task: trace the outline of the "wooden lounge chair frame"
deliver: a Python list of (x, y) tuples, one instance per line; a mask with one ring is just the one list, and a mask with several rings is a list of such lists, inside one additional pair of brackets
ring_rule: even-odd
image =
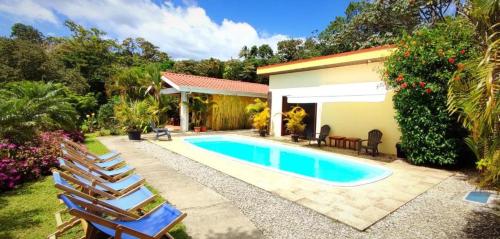
[(141, 213), (140, 209), (152, 201), (157, 197), (156, 195), (145, 200), (135, 205), (128, 211), (122, 209), (107, 203), (94, 197), (94, 195), (98, 195), (105, 198), (110, 199), (118, 199), (124, 197), (128, 194), (132, 193), (136, 190), (139, 190), (139, 187), (131, 191), (126, 194), (119, 196), (115, 196), (102, 191), (94, 187), (85, 184), (65, 173), (55, 170), (64, 180), (76, 185), (82, 190), (80, 191), (62, 185), (56, 184), (55, 187), (67, 193), (75, 195), (90, 201), (94, 204), (102, 206), (132, 217), (137, 214), (135, 214), (130, 211), (137, 211)]
[[(100, 167), (84, 158), (78, 155), (73, 154), (68, 151), (64, 151), (66, 152), (63, 152), (63, 158), (68, 160), (75, 161), (80, 164), (86, 167), (91, 171), (96, 173), (100, 175), (100, 177), (106, 180), (111, 182), (115, 182), (125, 177), (135, 170), (132, 168), (129, 170), (120, 174), (115, 175), (111, 176), (104, 173), (101, 171), (106, 171), (110, 170)], [(78, 168), (76, 165), (74, 167)]]
[[(101, 195), (108, 198), (117, 197), (126, 194), (131, 191), (143, 185), (146, 179), (142, 178), (137, 182), (122, 190), (116, 190), (106, 185), (106, 180), (102, 178), (95, 176), (88, 172), (82, 170), (72, 163), (62, 158), (65, 164), (66, 165), (59, 165), (62, 169), (72, 174), (77, 175), (89, 181), (93, 187), (99, 186), (105, 189), (107, 192), (99, 190)], [(121, 180), (125, 180), (133, 175), (131, 174), (121, 179)]]
[[(377, 129), (374, 129), (368, 132), (368, 139), (366, 139), (358, 141), (358, 156), (362, 150), (363, 149), (364, 149), (367, 154), (370, 149), (371, 154), (374, 158), (379, 153), (378, 148), (378, 144), (382, 143), (381, 139), (383, 135), (381, 131)], [(366, 146), (361, 143), (363, 142), (365, 141), (367, 142)]]
[(83, 145), (72, 141), (68, 139), (63, 139), (62, 143), (70, 147), (67, 147), (73, 150), (73, 151), (78, 152), (82, 154), (85, 156), (89, 155), (92, 158), (97, 162), (105, 162), (113, 159), (119, 156), (122, 153), (117, 153), (111, 157), (106, 159), (102, 159), (97, 155), (91, 152)]

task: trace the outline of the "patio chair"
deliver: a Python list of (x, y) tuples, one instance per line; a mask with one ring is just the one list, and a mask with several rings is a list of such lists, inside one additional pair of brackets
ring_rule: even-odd
[(120, 157), (115, 157), (105, 161), (94, 160), (87, 157), (81, 153), (70, 147), (67, 147), (65, 144), (61, 143), (61, 150), (64, 156), (65, 155), (70, 155), (73, 157), (77, 157), (90, 162), (96, 165), (101, 168), (109, 170), (110, 169), (116, 168), (121, 165), (125, 163), (125, 161)]
[(170, 129), (164, 128), (157, 128), (154, 122), (151, 122), (151, 125), (152, 131), (156, 133), (155, 139), (157, 140), (162, 136), (167, 136), (169, 141), (170, 139), (171, 141), (171, 134), (169, 130)]
[(66, 144), (75, 150), (86, 156), (89, 159), (94, 160), (98, 162), (102, 162), (107, 161), (119, 156), (121, 154), (118, 152), (113, 150), (107, 153), (99, 155), (94, 154), (89, 151), (88, 150), (84, 145), (74, 142), (69, 139), (63, 139), (62, 143)]
[[(374, 156), (378, 155), (378, 144), (382, 143), (381, 139), (383, 135), (381, 131), (377, 129), (374, 129), (368, 132), (368, 139), (366, 139), (359, 141), (358, 150), (358, 156), (362, 149), (365, 149), (365, 152), (368, 153), (368, 151), (371, 151), (371, 154), (374, 158)], [(367, 141), (366, 145), (363, 145), (363, 142)]]
[[(91, 204), (85, 203), (70, 196), (61, 194), (59, 197), (69, 209), (70, 214), (86, 221), (88, 225), (85, 238), (102, 238), (111, 237), (119, 239), (129, 239), (136, 238), (145, 239), (174, 238), (167, 232), (186, 217), (186, 214), (166, 203), (160, 205), (145, 215), (138, 218), (134, 218), (109, 210), (104, 209), (99, 207), (95, 207)], [(104, 216), (105, 215), (114, 217), (114, 220)]]
[(111, 197), (107, 194), (111, 194), (113, 196), (120, 196), (140, 187), (144, 184), (145, 179), (136, 174), (131, 174), (126, 177), (119, 180), (115, 182), (111, 182), (104, 180), (89, 173), (81, 170), (71, 163), (59, 157), (59, 163), (61, 168), (65, 171), (70, 174), (81, 182), (87, 185), (90, 185), (101, 191), (106, 193), (100, 193), (109, 197)]
[[(326, 146), (327, 144), (326, 138), (327, 138), (329, 134), (331, 129), (329, 125), (323, 125), (320, 130), (320, 133), (317, 133), (310, 135), (311, 136), (307, 139), (309, 140), (309, 144), (310, 146), (312, 141), (317, 141), (318, 147), (321, 147), (321, 142), (324, 142)], [(317, 134), (317, 138), (316, 136)]]
[[(81, 200), (117, 211), (118, 212), (131, 216), (142, 214), (141, 208), (142, 208), (156, 198), (155, 195), (145, 187), (143, 186), (118, 197), (106, 193), (93, 186), (83, 182), (65, 173), (54, 170), (53, 173), (53, 178), (55, 185), (55, 187)], [(76, 188), (72, 184), (78, 186), (81, 190)], [(101, 196), (102, 198), (95, 197), (95, 195)], [(134, 213), (131, 211), (136, 211), (139, 213)]]
[(69, 160), (78, 168), (82, 171), (88, 172), (94, 176), (99, 177), (103, 179), (111, 182), (115, 182), (120, 179), (125, 177), (135, 170), (134, 168), (130, 166), (125, 164), (121, 167), (108, 170), (97, 165), (87, 161), (83, 159), (70, 154), (63, 154), (64, 159)]

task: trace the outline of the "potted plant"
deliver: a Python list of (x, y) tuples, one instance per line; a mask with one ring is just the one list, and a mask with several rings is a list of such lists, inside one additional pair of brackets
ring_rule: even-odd
[(265, 137), (267, 133), (267, 131), (269, 124), (270, 115), (270, 111), (269, 107), (265, 107), (260, 113), (256, 113), (253, 117), (253, 124), (252, 124), (255, 129), (258, 129), (259, 133), (259, 134), (261, 137)]
[(268, 132), (267, 132), (269, 124), (270, 114), (270, 110), (268, 106), (268, 103), (261, 100), (262, 99), (256, 98), (258, 99), (255, 99), (253, 104), (251, 104), (247, 105), (245, 109), (247, 114), (249, 114), (250, 118), (253, 127), (258, 130), (260, 136), (265, 137)]
[(115, 117), (119, 124), (128, 134), (130, 140), (141, 140), (141, 133), (145, 131), (149, 125), (152, 119), (151, 118), (150, 106), (146, 100), (142, 101), (138, 101), (128, 102), (123, 101), (115, 106)]
[(189, 108), (192, 113), (191, 114), (191, 121), (193, 124), (193, 128), (195, 132), (206, 132), (206, 123), (205, 123), (207, 116), (207, 114), (210, 108), (214, 103), (210, 101), (208, 97), (204, 96), (192, 96), (189, 102)]
[(304, 117), (308, 115), (307, 114), (304, 109), (298, 106), (294, 106), (289, 112), (284, 113), (285, 119), (287, 121), (286, 126), (285, 124), (287, 131), (291, 132), (292, 141), (294, 142), (298, 142), (298, 139), (301, 133), (304, 131), (306, 124), (302, 123)]

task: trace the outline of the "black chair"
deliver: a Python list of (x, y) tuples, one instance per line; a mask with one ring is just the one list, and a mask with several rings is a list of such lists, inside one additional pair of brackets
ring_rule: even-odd
[[(311, 145), (311, 141), (317, 141), (318, 147), (321, 147), (321, 142), (324, 142), (326, 146), (327, 144), (326, 138), (330, 135), (329, 134), (331, 129), (330, 126), (326, 125), (323, 125), (320, 130), (320, 133), (312, 134), (308, 136), (309, 144), (310, 145)], [(317, 134), (317, 138), (316, 136)]]
[[(379, 152), (378, 151), (378, 144), (382, 143), (381, 139), (383, 134), (380, 130), (376, 129), (373, 130), (369, 131), (368, 135), (368, 139), (363, 140), (359, 141), (358, 150), (358, 154), (360, 153), (362, 149), (365, 149), (366, 154), (370, 150), (372, 156), (376, 156)], [(365, 140), (367, 143), (366, 145), (362, 145)]]
[(167, 136), (169, 141), (170, 139), (171, 141), (171, 135), (170, 131), (166, 128), (157, 128), (154, 122), (151, 122), (151, 125), (152, 131), (156, 133), (156, 135), (155, 139), (157, 140), (162, 136)]

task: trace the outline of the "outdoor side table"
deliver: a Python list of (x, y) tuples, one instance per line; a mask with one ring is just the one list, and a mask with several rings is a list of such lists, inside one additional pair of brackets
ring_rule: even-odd
[(332, 140), (334, 141), (334, 145), (332, 146), (337, 147), (341, 147), (339, 146), (345, 147), (344, 141), (345, 137), (341, 136), (329, 136), (329, 143), (331, 147), (332, 145)]
[(358, 142), (362, 139), (358, 138), (346, 138), (344, 139), (345, 141), (345, 147), (349, 149), (357, 150), (358, 144)]

